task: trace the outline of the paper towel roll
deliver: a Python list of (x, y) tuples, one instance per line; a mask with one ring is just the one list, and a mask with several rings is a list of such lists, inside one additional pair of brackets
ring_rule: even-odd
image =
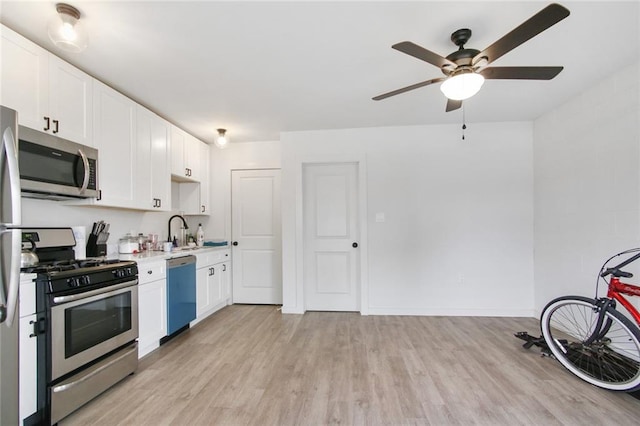
[(74, 250), (75, 254), (75, 258), (79, 260), (86, 259), (86, 226), (73, 226), (72, 229), (76, 243)]

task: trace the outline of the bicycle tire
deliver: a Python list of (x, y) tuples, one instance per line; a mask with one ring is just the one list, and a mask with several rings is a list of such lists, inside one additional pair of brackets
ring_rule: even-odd
[(540, 321), (541, 330), (546, 343), (556, 359), (573, 374), (591, 384), (608, 390), (629, 392), (640, 389), (640, 331), (636, 325), (613, 307), (608, 308), (605, 315), (606, 322), (597, 339), (591, 345), (585, 345), (584, 341), (593, 333), (598, 317), (598, 308), (594, 299), (580, 296), (566, 296), (553, 299), (543, 310)]

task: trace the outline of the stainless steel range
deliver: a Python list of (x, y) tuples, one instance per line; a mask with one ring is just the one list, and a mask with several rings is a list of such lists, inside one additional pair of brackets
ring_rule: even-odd
[(34, 241), (40, 264), (22, 270), (36, 275), (36, 304), (38, 322), (34, 325), (34, 332), (37, 336), (39, 366), (44, 366), (38, 372), (38, 403), (41, 420), (46, 424), (54, 424), (122, 379), (135, 371), (137, 367), (138, 309), (138, 271), (136, 262), (98, 259), (75, 260), (73, 253), (74, 238), (71, 228), (34, 228), (22, 230), (23, 241)]

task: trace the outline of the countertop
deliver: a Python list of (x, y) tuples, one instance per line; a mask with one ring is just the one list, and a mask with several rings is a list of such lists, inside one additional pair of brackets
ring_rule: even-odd
[(118, 258), (121, 260), (132, 260), (141, 263), (162, 260), (190, 255), (196, 255), (200, 253), (215, 251), (229, 250), (231, 248), (227, 245), (225, 246), (207, 246), (199, 248), (183, 250), (175, 250), (171, 252), (157, 251), (145, 252), (134, 254), (119, 254)]

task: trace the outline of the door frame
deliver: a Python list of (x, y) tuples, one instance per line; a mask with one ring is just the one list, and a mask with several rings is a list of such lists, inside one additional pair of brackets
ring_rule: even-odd
[(366, 159), (363, 155), (352, 158), (329, 157), (323, 158), (301, 159), (296, 166), (296, 195), (295, 230), (296, 294), (296, 313), (306, 313), (304, 289), (304, 248), (303, 181), (303, 173), (305, 165), (332, 164), (356, 164), (358, 180), (358, 210), (360, 261), (360, 267), (359, 274), (360, 278), (358, 291), (360, 295), (360, 315), (369, 315), (368, 266), (368, 236), (367, 215)]

